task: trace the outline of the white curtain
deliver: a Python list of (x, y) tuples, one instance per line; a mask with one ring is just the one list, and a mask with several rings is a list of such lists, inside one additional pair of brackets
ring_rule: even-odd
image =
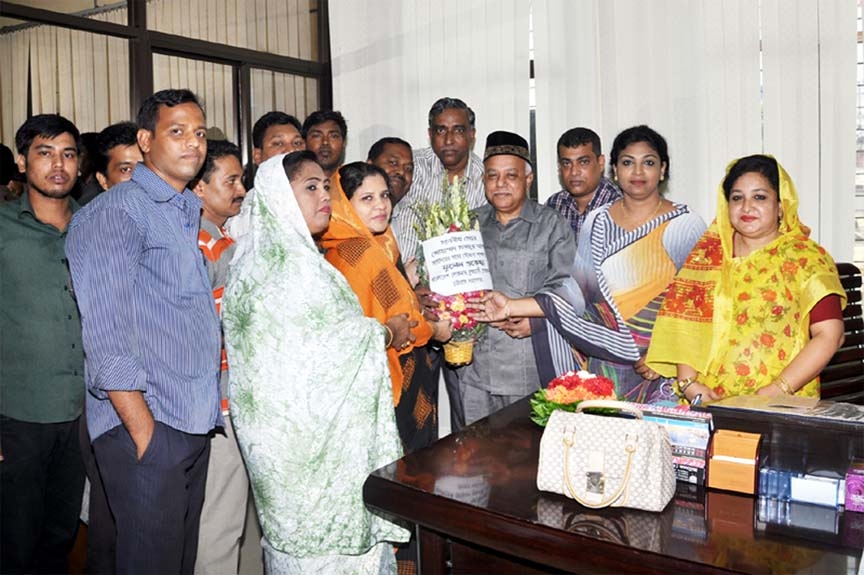
[[(130, 110), (130, 98), (128, 42), (124, 39), (98, 35), (92, 35), (95, 50), (101, 53), (104, 51), (107, 55), (107, 64), (104, 69), (104, 73), (94, 75), (95, 87), (95, 92), (101, 94), (107, 94), (107, 100), (96, 106), (97, 126), (104, 126), (123, 121), (134, 121), (137, 110)], [(126, 25), (128, 21), (127, 12), (124, 8), (103, 12), (92, 16), (93, 19), (122, 25)]]
[(814, 235), (838, 261), (851, 261), (854, 242), (856, 128), (856, 0), (763, 0), (764, 106), (764, 150), (775, 154), (789, 171), (799, 191), (801, 219), (814, 230)]
[[(134, 111), (130, 110), (128, 44), (126, 40), (50, 26), (37, 25), (0, 36), (0, 67), (4, 72), (0, 81), (0, 133), (5, 143), (13, 148), (14, 133), (26, 118), (28, 65), (32, 83), (32, 113), (60, 113), (74, 122), (81, 131), (97, 131), (112, 123), (134, 119)], [(308, 60), (317, 58), (316, 39), (317, 14), (311, 12), (313, 0), (155, 0), (147, 3), (148, 27), (153, 30)], [(218, 127), (234, 142), (238, 139), (231, 68), (227, 66), (156, 54), (154, 58), (154, 88), (189, 88), (202, 98), (206, 108), (208, 125)], [(252, 104), (258, 115), (277, 108), (296, 115), (302, 120), (307, 113), (318, 108), (318, 79), (254, 70)], [(128, 12), (122, 8), (94, 14), (91, 18), (126, 25)]]
[(150, 0), (147, 5), (148, 28), (167, 33), (308, 60), (312, 59), (314, 30), (317, 25), (310, 0)]
[[(74, 123), (81, 132), (98, 131), (112, 123), (131, 119), (129, 100), (128, 44), (126, 40), (57, 27), (39, 25), (26, 28), (0, 36), (0, 69), (4, 70), (0, 93), (3, 142), (13, 148), (14, 132), (27, 118), (27, 88), (28, 68), (32, 87), (32, 114), (59, 113)], [(94, 19), (118, 23), (126, 23), (126, 9), (119, 9), (94, 15)]]
[[(130, 120), (129, 95), (128, 44), (126, 40), (50, 26), (37, 26), (30, 29), (30, 70), (33, 95), (32, 103), (33, 113), (58, 113), (73, 121), (81, 132), (99, 131), (111, 123)], [(125, 8), (93, 16), (96, 19), (113, 22), (125, 22), (126, 16)]]
[(824, 2), (813, 0), (660, 0), (645, 3), (628, 0), (534, 0), (537, 143), (541, 199), (560, 189), (555, 178), (542, 176), (556, 174), (556, 140), (567, 128), (581, 125), (596, 129), (607, 153), (617, 132), (632, 125), (646, 122), (665, 136), (669, 144), (671, 169), (670, 197), (686, 202), (708, 221), (715, 215), (715, 191), (729, 160), (742, 155), (763, 152), (776, 155), (792, 175), (802, 196), (802, 217), (837, 260), (852, 260), (855, 156), (855, 0)]
[[(648, 124), (664, 136), (669, 144), (670, 164), (669, 196), (687, 203), (708, 220), (715, 213), (714, 192), (728, 160), (734, 156), (761, 151), (758, 6), (753, 0), (656, 0), (648, 3), (623, 0), (591, 0), (575, 3), (564, 0), (535, 0), (535, 71), (537, 98), (537, 151), (541, 174), (557, 174), (557, 138), (566, 130), (580, 125), (594, 129), (600, 136), (607, 159), (615, 135), (623, 129), (638, 124)], [(556, 177), (546, 177), (539, 191), (544, 198), (561, 189)]]
[(14, 142), (14, 136), (17, 129), (26, 118), (27, 112), (27, 83), (31, 30), (27, 29), (12, 33), (0, 35), (0, 68), (3, 72), (0, 76), (0, 140), (12, 150), (13, 154), (17, 154)]
[[(168, 33), (307, 60), (313, 59), (313, 31), (317, 24), (310, 11), (310, 0), (153, 0), (147, 6), (148, 28)], [(154, 59), (154, 89), (175, 88), (189, 88), (202, 98), (205, 105), (208, 126), (219, 127), (230, 141), (238, 141), (231, 67), (171, 56), (156, 55)], [(318, 107), (318, 79), (255, 69), (251, 75), (252, 88), (250, 96), (253, 121), (268, 111), (278, 110), (295, 115), (302, 121), (307, 114)]]
[(154, 92), (165, 89), (189, 89), (200, 99), (205, 111), (207, 127), (218, 127), (229, 141), (237, 142), (237, 124), (235, 110), (231, 67), (215, 63), (158, 54), (153, 54)]
[(296, 116), (302, 124), (307, 115), (318, 108), (318, 81), (315, 79), (256, 69), (251, 71), (251, 117), (255, 120), (271, 110), (279, 110)]
[(528, 46), (528, 2), (520, 0), (372, 0), (365, 2), (330, 0), (330, 26), (334, 108), (342, 111), (349, 123), (347, 161), (364, 159), (371, 144), (382, 136), (402, 136), (416, 148), (428, 146), (427, 125), (428, 111), (434, 101), (445, 96), (462, 98), (475, 112), (477, 131), (475, 151), (482, 156), (486, 134), (499, 129), (514, 131), (529, 139), (528, 87), (529, 69)]

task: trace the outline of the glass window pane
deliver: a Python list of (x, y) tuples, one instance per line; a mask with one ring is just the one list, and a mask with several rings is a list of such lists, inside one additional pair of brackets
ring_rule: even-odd
[(244, 48), (307, 60), (318, 61), (317, 39), (318, 13), (318, 0), (153, 0), (147, 3), (147, 27), (152, 30)]
[(0, 130), (3, 142), (13, 142), (15, 130), (27, 117), (27, 83), (28, 71), (31, 81), (31, 104), (33, 114), (59, 113), (75, 123), (81, 132), (98, 131), (110, 124), (131, 119), (128, 60), (128, 42), (123, 39), (44, 25), (27, 25), (0, 35), (0, 70), (4, 71), (3, 77), (15, 81), (0, 81)]
[(153, 54), (154, 91), (166, 89), (188, 89), (195, 93), (203, 105), (209, 134), (212, 138), (212, 129), (217, 128), (231, 142), (238, 143), (237, 119), (235, 110), (232, 69), (230, 66), (209, 62), (159, 54)]
[(251, 74), (251, 112), (252, 123), (269, 111), (278, 110), (295, 116), (302, 122), (308, 114), (318, 109), (318, 79), (304, 77), (258, 69), (252, 69)]

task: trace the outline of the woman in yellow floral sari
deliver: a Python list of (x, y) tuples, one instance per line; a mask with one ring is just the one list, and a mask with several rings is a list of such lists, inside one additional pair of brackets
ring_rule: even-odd
[(691, 402), (700, 393), (704, 401), (747, 394), (819, 396), (819, 374), (843, 341), (842, 310), (846, 297), (831, 256), (809, 237), (809, 229), (798, 220), (798, 197), (790, 177), (774, 158), (757, 154), (731, 162), (718, 193), (718, 216), (696, 245), (670, 288), (658, 317), (645, 363), (663, 376), (676, 377), (679, 396)]

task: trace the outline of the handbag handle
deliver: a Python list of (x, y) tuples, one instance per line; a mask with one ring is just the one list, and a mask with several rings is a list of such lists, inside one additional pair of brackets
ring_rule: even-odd
[(601, 408), (614, 409), (631, 414), (638, 419), (643, 419), (643, 414), (641, 410), (635, 407), (632, 403), (621, 401), (597, 399), (598, 400), (586, 400), (579, 402), (576, 408), (576, 414), (584, 410), (582, 409)]
[(571, 434), (568, 439), (566, 432), (563, 437), (564, 449), (564, 476), (567, 487), (571, 497), (584, 507), (595, 509), (607, 507), (621, 497), (628, 483), (631, 469), (632, 458), (637, 448), (632, 443), (628, 442), (624, 448), (627, 453), (627, 461), (623, 478), (617, 490), (607, 500), (596, 503), (589, 502), (583, 499), (578, 495), (573, 487), (570, 479), (569, 464), (569, 454), (574, 442)]

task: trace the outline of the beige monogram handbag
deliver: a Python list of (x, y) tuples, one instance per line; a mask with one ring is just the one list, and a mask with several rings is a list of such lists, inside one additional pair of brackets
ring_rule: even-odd
[[(552, 413), (541, 440), (537, 482), (538, 490), (562, 494), (589, 508), (622, 507), (661, 512), (673, 497), (676, 484), (670, 443), (665, 429), (655, 423), (643, 421), (641, 411), (630, 403), (604, 400), (588, 400), (580, 403), (576, 414), (558, 410)], [(585, 408), (610, 408), (633, 415), (635, 419), (581, 413)]]

